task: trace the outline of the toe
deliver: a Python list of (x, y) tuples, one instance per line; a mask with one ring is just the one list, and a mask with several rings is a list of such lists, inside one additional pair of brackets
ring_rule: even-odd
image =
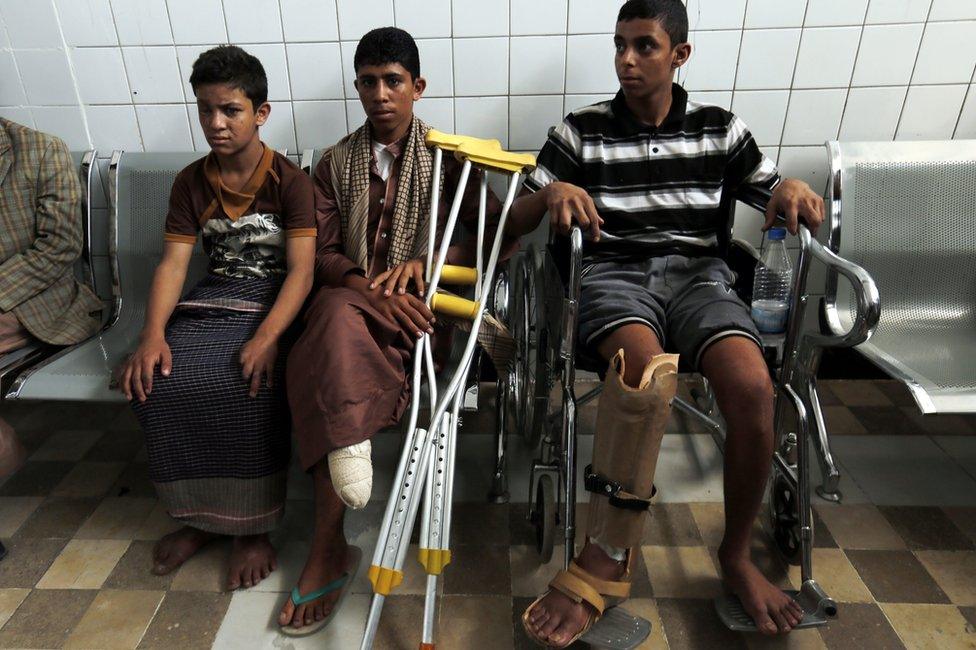
[(292, 620), (292, 626), (296, 628), (301, 628), (304, 624), (305, 611), (306, 607), (305, 605), (301, 605), (296, 607)]
[(773, 619), (778, 629), (778, 633), (786, 633), (790, 631), (792, 627), (785, 616), (777, 610), (773, 610), (771, 613)]
[(278, 618), (279, 625), (285, 626), (291, 621), (294, 613), (294, 606), (290, 597), (289, 597), (286, 602), (281, 611)]
[(777, 626), (767, 613), (764, 611), (760, 613), (752, 616), (760, 632), (766, 635), (773, 635), (777, 634), (778, 630)]
[(552, 635), (559, 626), (561, 619), (558, 615), (551, 615), (546, 621), (545, 623), (539, 626), (541, 636), (548, 637)]

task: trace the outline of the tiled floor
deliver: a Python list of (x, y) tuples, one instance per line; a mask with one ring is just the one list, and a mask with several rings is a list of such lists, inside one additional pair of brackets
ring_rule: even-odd
[[(661, 491), (637, 561), (631, 609), (654, 623), (646, 648), (976, 648), (976, 419), (955, 416), (921, 418), (900, 386), (887, 382), (824, 382), (822, 396), (842, 472), (843, 506), (818, 501), (814, 571), (825, 589), (841, 604), (839, 617), (826, 627), (773, 640), (731, 634), (719, 625), (709, 600), (722, 591), (714, 556), (722, 531), (721, 459), (709, 437), (694, 422), (675, 416), (664, 444), (657, 479)], [(280, 569), (256, 588), (229, 594), (221, 590), (228, 543), (215, 543), (171, 576), (157, 577), (147, 572), (153, 541), (175, 526), (155, 500), (139, 432), (123, 407), (49, 403), (3, 405), (3, 416), (14, 425), (32, 453), (24, 468), (0, 485), (0, 534), (11, 554), (0, 563), (0, 648), (356, 648), (370, 602), (370, 583), (360, 574), (341, 614), (328, 630), (300, 641), (278, 635), (273, 619), (301, 570), (311, 527), (311, 491), (305, 476), (294, 472), (286, 519), (273, 538), (279, 550)], [(439, 649), (530, 648), (517, 620), (525, 606), (541, 591), (561, 560), (560, 548), (549, 565), (541, 566), (534, 548), (534, 530), (525, 522), (530, 450), (512, 441), (511, 505), (486, 505), (493, 410), (465, 415), (454, 522), (454, 560), (444, 574), (438, 629)], [(408, 558), (404, 583), (387, 601), (376, 648), (417, 648), (425, 582), (417, 563)], [(370, 558), (398, 450), (398, 436), (384, 433), (375, 444), (378, 473), (374, 503), (347, 518), (347, 534)], [(756, 559), (781, 586), (796, 585), (800, 573), (774, 556), (768, 534), (757, 524)], [(592, 406), (582, 413), (584, 433), (592, 426)], [(581, 456), (588, 455), (593, 439), (583, 436)]]

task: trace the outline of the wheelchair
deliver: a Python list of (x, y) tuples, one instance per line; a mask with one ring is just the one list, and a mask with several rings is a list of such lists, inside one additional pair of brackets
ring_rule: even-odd
[[(577, 369), (603, 372), (607, 366), (577, 349), (577, 325), (582, 265), (582, 232), (575, 226), (568, 240), (551, 237), (546, 247), (534, 246), (512, 258), (495, 281), (494, 307), (497, 316), (509, 327), (517, 344), (513, 371), (498, 380), (495, 472), (490, 499), (507, 501), (507, 440), (512, 435), (520, 437), (529, 448), (540, 450), (530, 470), (529, 518), (536, 532), (536, 548), (543, 563), (550, 561), (559, 527), (565, 538), (565, 568), (573, 557), (575, 535), (577, 420), (580, 407), (598, 397), (602, 384), (578, 397), (575, 388)], [(838, 611), (835, 603), (814, 580), (812, 566), (813, 525), (810, 498), (809, 443), (814, 446), (825, 480), (818, 493), (839, 501), (838, 474), (832, 457), (817, 392), (816, 373), (823, 348), (856, 346), (869, 338), (881, 314), (877, 289), (867, 272), (825, 248), (801, 225), (799, 258), (794, 273), (792, 297), (786, 334), (764, 338), (764, 351), (776, 391), (775, 424), (776, 437), (767, 514), (776, 549), (789, 564), (801, 566), (802, 588), (795, 596), (808, 615), (800, 627), (825, 624)], [(825, 265), (830, 282), (843, 275), (851, 284), (852, 328), (840, 335), (829, 335), (803, 327), (808, 304), (807, 277), (813, 260)], [(720, 237), (720, 250), (737, 278), (733, 289), (749, 305), (758, 251), (748, 243), (731, 237), (735, 201), (764, 212), (772, 193), (752, 188), (723, 192), (722, 213), (729, 215)], [(725, 427), (708, 380), (698, 375), (692, 376), (691, 402), (676, 395), (672, 406), (707, 428), (720, 450), (724, 449)], [(715, 601), (723, 622), (733, 630), (754, 630), (754, 624), (737, 603), (727, 598)]]

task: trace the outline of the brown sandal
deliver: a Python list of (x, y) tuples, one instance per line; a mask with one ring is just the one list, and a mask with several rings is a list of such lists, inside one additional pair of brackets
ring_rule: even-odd
[(567, 647), (577, 641), (582, 636), (600, 619), (607, 608), (618, 605), (629, 597), (631, 589), (630, 575), (633, 549), (628, 549), (626, 567), (621, 581), (607, 581), (594, 576), (578, 565), (575, 561), (571, 561), (568, 570), (560, 570), (549, 584), (550, 589), (532, 603), (523, 613), (522, 622), (527, 635), (536, 643), (547, 648), (556, 648), (545, 639), (536, 636), (530, 628), (529, 617), (533, 609), (554, 589), (564, 594), (578, 604), (584, 602), (592, 607), (593, 611), (582, 629), (566, 644), (558, 647)]

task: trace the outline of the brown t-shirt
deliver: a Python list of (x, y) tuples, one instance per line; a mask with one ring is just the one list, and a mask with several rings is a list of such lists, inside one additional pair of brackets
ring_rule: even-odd
[(210, 259), (210, 272), (231, 277), (268, 277), (287, 273), (285, 239), (293, 237), (315, 237), (317, 230), (313, 184), (308, 175), (286, 157), (265, 146), (264, 154), (252, 177), (240, 191), (232, 191), (221, 182), (217, 162), (212, 154), (191, 164), (179, 173), (172, 188), (165, 226), (165, 241), (195, 243), (198, 234), (202, 233), (204, 248)]

